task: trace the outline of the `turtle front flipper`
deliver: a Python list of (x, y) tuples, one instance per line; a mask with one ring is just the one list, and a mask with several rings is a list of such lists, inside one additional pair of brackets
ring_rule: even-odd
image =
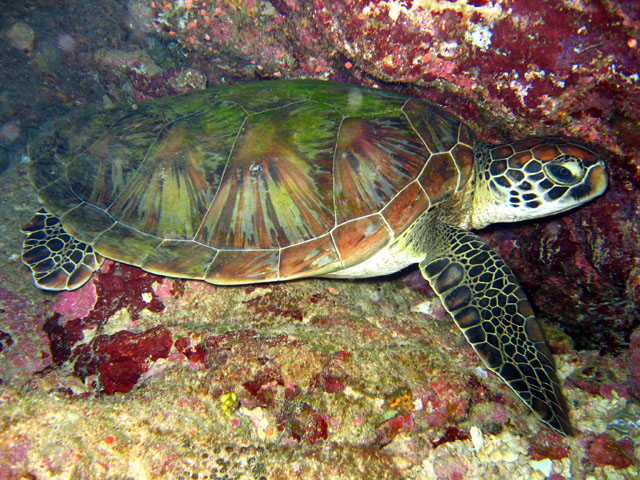
[(70, 236), (63, 228), (60, 220), (41, 208), (21, 230), (28, 237), (23, 241), (22, 261), (31, 269), (34, 281), (37, 286), (44, 289), (57, 291), (62, 290), (74, 290), (87, 282), (95, 270), (99, 268), (103, 261), (103, 257), (93, 251), (93, 247)]
[(511, 270), (495, 251), (485, 242), (473, 233), (451, 226), (431, 221), (423, 231), (427, 238), (422, 238), (429, 246), (425, 260), (420, 264), (421, 273), (428, 281), (469, 342), (488, 368), (502, 378), (542, 421), (558, 432), (569, 436), (572, 432), (566, 406), (555, 371), (553, 359), (531, 306)]

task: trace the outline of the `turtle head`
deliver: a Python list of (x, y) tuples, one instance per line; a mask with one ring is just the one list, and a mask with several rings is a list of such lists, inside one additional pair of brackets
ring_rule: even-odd
[(532, 138), (505, 145), (496, 146), (485, 144), (478, 145), (475, 152), (477, 176), (474, 198), (473, 218), (471, 220), (471, 228), (480, 228), (491, 223), (518, 221), (550, 215), (568, 210), (584, 203), (600, 195), (605, 191), (608, 182), (605, 164), (594, 151), (565, 139), (551, 138)]

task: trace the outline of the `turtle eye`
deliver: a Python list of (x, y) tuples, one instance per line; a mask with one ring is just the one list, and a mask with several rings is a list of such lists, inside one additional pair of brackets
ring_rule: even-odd
[(558, 157), (551, 162), (544, 166), (545, 172), (550, 179), (556, 183), (562, 185), (569, 185), (574, 184), (581, 180), (584, 174), (584, 170), (578, 160), (574, 157), (565, 154), (564, 156)]

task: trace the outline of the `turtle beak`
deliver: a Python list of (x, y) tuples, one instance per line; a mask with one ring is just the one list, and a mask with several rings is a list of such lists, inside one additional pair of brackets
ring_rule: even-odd
[(605, 162), (601, 160), (594, 166), (587, 179), (588, 184), (591, 186), (595, 196), (602, 194), (606, 189), (608, 185), (608, 176)]
[(608, 185), (608, 176), (605, 162), (600, 160), (591, 166), (584, 180), (581, 184), (574, 187), (570, 190), (570, 194), (577, 205), (588, 201), (604, 193)]

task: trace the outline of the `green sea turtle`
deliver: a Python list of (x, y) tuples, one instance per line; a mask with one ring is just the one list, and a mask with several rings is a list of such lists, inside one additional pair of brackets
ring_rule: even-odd
[(564, 211), (602, 194), (607, 185), (605, 165), (593, 152), (570, 141), (552, 138), (532, 139), (496, 146), (477, 142), (468, 126), (441, 108), (425, 101), (382, 91), (309, 80), (291, 80), (224, 86), (91, 114), (43, 138), (33, 149), (29, 173), (44, 206), (24, 228), (23, 261), (31, 268), (36, 286), (51, 290), (75, 289), (83, 285), (106, 257), (161, 275), (202, 280), (217, 284), (237, 284), (285, 280), (313, 276), (354, 278), (384, 275), (416, 263), (485, 365), (501, 377), (544, 423), (562, 433), (572, 432), (550, 352), (530, 305), (508, 266), (487, 243), (469, 231), (493, 223), (529, 219)]

